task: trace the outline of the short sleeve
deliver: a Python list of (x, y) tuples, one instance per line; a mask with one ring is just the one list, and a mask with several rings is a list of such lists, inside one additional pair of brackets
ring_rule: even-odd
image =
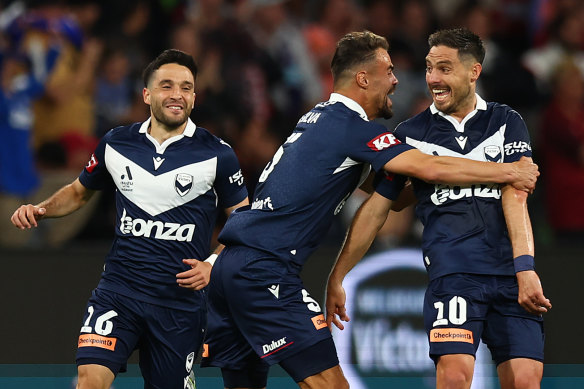
[(353, 160), (368, 162), (375, 171), (381, 171), (386, 163), (398, 155), (413, 148), (413, 147), (402, 142), (398, 139), (382, 125), (372, 122), (367, 122), (360, 128), (351, 130), (347, 144), (349, 147), (349, 155)]
[(513, 162), (517, 161), (522, 157), (532, 157), (532, 151), (529, 134), (528, 130), (524, 121), (520, 115), (515, 110), (510, 110), (507, 115), (506, 125), (504, 137), (504, 162)]
[(229, 208), (243, 201), (248, 195), (247, 189), (245, 184), (243, 175), (237, 158), (231, 147), (221, 144), (222, 151), (219, 158), (217, 176), (214, 185), (216, 191), (219, 198), (219, 205), (223, 208)]
[(380, 171), (375, 173), (373, 184), (375, 191), (384, 197), (390, 200), (396, 200), (404, 187), (407, 177), (402, 175), (390, 173), (384, 171)]
[(111, 179), (111, 177), (106, 167), (105, 158), (105, 148), (107, 143), (108, 135), (106, 134), (101, 140), (78, 178), (82, 184), (89, 189), (94, 190), (102, 190)]

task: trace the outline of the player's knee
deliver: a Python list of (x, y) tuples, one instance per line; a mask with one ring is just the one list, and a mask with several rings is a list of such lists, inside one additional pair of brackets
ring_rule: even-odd
[(113, 381), (114, 377), (113, 373), (106, 368), (101, 366), (97, 367), (86, 365), (78, 367), (78, 379), (76, 389), (109, 389)]
[(501, 382), (502, 388), (507, 389), (540, 389), (540, 379), (535, 375), (528, 372), (520, 372), (507, 378), (506, 382)]
[(472, 372), (473, 371), (469, 372), (464, 369), (455, 369), (452, 368), (448, 369), (443, 369), (437, 373), (437, 388), (442, 389), (465, 389), (470, 387), (472, 380)]

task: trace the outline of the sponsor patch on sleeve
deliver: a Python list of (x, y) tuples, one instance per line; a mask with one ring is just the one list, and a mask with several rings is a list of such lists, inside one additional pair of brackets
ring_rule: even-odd
[(472, 331), (464, 329), (450, 328), (441, 328), (439, 329), (432, 329), (430, 333), (430, 342), (457, 342), (474, 343), (473, 339), (473, 335)]
[(106, 337), (95, 334), (84, 334), (79, 336), (78, 343), (78, 347), (96, 347), (106, 349), (111, 351), (115, 350), (117, 339), (115, 338)]
[(388, 132), (377, 136), (367, 143), (368, 147), (375, 151), (381, 151), (390, 147), (402, 143), (392, 134)]
[(98, 161), (94, 154), (92, 154), (90, 159), (85, 167), (88, 173), (92, 173), (92, 172), (97, 165), (98, 165)]
[(314, 325), (317, 330), (328, 327), (327, 326), (327, 324), (323, 314), (321, 314), (319, 315), (311, 318), (311, 319)]

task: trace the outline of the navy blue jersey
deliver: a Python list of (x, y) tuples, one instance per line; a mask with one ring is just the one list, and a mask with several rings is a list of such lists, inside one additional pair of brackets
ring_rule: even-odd
[(334, 92), (329, 101), (318, 104), (301, 118), (293, 132), (276, 153), (261, 175), (250, 207), (232, 213), (218, 239), (226, 245), (244, 245), (271, 253), (292, 264), (291, 268), (299, 270), (309, 256), (320, 243), (331, 224), (333, 216), (339, 212), (348, 197), (369, 172), (371, 167), (380, 171), (389, 160), (412, 147), (400, 142), (381, 124), (369, 121), (363, 109), (355, 101)]
[(189, 120), (183, 134), (171, 138), (160, 144), (146, 132), (151, 120), (144, 122), (113, 129), (103, 137), (90, 161), (79, 177), (82, 184), (89, 189), (100, 190), (111, 179), (116, 187), (116, 200), (117, 220), (113, 245), (106, 259), (106, 264), (99, 287), (132, 297), (143, 301), (181, 309), (194, 309), (193, 303), (201, 298), (200, 293), (177, 286), (175, 274), (189, 269), (182, 261), (185, 257), (203, 260), (209, 255), (211, 237), (219, 209), (234, 206), (246, 198), (247, 193), (236, 156), (230, 146), (201, 127), (197, 127)]
[[(418, 201), (416, 212), (424, 226), (423, 241), (424, 260), (431, 279), (450, 273), (466, 273), (496, 275), (514, 275), (512, 251), (502, 208), (500, 185), (478, 183), (468, 186), (431, 184), (413, 178), (414, 190)], [(531, 147), (527, 129), (522, 117), (508, 106), (496, 103), (487, 103), (477, 95), (477, 108), (460, 123), (455, 119), (440, 112), (433, 105), (421, 113), (399, 124), (394, 133), (397, 138), (427, 154), (461, 157), (479, 161), (489, 161), (498, 163), (518, 161), (522, 156), (531, 157)]]

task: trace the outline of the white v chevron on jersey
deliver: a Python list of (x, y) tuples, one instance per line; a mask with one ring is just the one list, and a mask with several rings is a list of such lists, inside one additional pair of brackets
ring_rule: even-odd
[[(493, 147), (499, 147), (502, 152), (505, 139), (505, 132), (506, 126), (501, 126), (499, 130), (475, 147), (467, 153), (464, 153), (452, 150), (446, 147), (423, 141), (420, 141), (406, 136), (406, 143), (415, 147), (426, 154), (443, 156), (462, 157), (473, 160), (480, 161), (485, 161), (504, 162), (501, 154), (501, 160), (495, 160), (491, 157), (493, 153), (489, 150)], [(467, 138), (465, 138), (466, 143)]]
[[(215, 178), (217, 161), (216, 157), (208, 160), (186, 165), (156, 176), (121, 154), (108, 144), (105, 149), (105, 160), (107, 168), (113, 178), (119, 192), (137, 206), (152, 216), (154, 216), (180, 206), (207, 192), (212, 188)], [(132, 178), (128, 177), (129, 170)]]

